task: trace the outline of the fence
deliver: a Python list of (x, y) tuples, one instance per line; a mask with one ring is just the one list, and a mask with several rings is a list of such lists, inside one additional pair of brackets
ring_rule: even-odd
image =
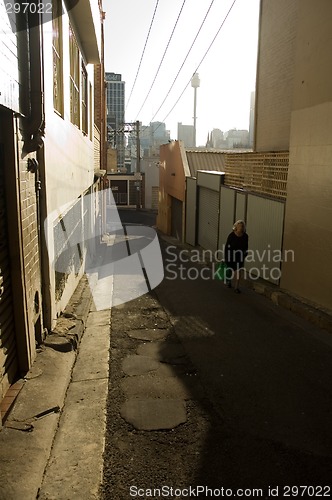
[(286, 200), (288, 167), (289, 163), (289, 151), (280, 152), (230, 153), (225, 155), (225, 185), (240, 188), (248, 191), (282, 200)]
[[(232, 230), (232, 226), (235, 220), (240, 219), (246, 221), (249, 238), (249, 244), (250, 258), (246, 260), (245, 268), (252, 278), (260, 277), (278, 285), (280, 279), (282, 256), (282, 248), (284, 217), (284, 201), (263, 196), (259, 194), (246, 192), (227, 186), (221, 185), (219, 195), (219, 205), (213, 206), (214, 215), (207, 211), (204, 215), (199, 206), (199, 193), (200, 187), (196, 187), (196, 179), (188, 177), (187, 182), (186, 227), (186, 242), (192, 245), (199, 243), (199, 227), (211, 228), (215, 226), (215, 237), (217, 248), (223, 251), (228, 235)], [(215, 244), (213, 247), (203, 249), (215, 251)], [(217, 224), (212, 223), (217, 218)], [(198, 189), (198, 196), (194, 195)]]

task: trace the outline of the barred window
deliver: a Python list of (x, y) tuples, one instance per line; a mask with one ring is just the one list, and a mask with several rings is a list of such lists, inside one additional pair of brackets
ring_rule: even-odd
[(62, 7), (61, 0), (53, 0), (52, 5), (52, 38), (53, 60), (53, 107), (62, 117), (64, 112), (63, 85), (63, 55), (62, 32)]
[(79, 86), (80, 72), (79, 55), (79, 51), (75, 36), (71, 26), (70, 25), (69, 32), (69, 38), (70, 60), (70, 118), (72, 123), (78, 127), (80, 127), (80, 107)]

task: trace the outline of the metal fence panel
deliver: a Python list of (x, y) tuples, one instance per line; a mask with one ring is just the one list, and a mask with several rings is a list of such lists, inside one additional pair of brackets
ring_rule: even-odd
[(199, 187), (199, 210), (198, 233), (198, 244), (203, 248), (213, 251), (217, 250), (218, 238), (219, 212), (219, 192), (203, 187)]
[(226, 242), (227, 237), (232, 230), (233, 222), (234, 224), (235, 200), (235, 190), (227, 187), (221, 186), (220, 193), (220, 201), (219, 240), (218, 249), (222, 250)]
[(284, 214), (284, 203), (279, 201), (266, 198), (251, 194), (248, 194), (247, 215), (247, 230), (249, 237), (249, 254), (245, 266), (247, 271), (250, 271), (251, 277), (259, 276), (275, 284), (279, 284), (281, 263), (277, 260), (278, 254), (281, 258), (283, 232)]
[(246, 194), (238, 191), (236, 193), (236, 203), (235, 220), (246, 220)]

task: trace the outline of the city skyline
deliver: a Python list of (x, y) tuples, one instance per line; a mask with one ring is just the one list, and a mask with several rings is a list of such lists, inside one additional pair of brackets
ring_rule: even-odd
[[(191, 76), (202, 60), (198, 70), (201, 84), (197, 91), (197, 146), (205, 145), (208, 133), (215, 127), (224, 131), (236, 128), (249, 130), (250, 94), (255, 88), (259, 0), (253, 0), (250, 4), (244, 0), (217, 2), (205, 0), (194, 6), (178, 0), (160, 1), (157, 8), (155, 0), (147, 0), (143, 3), (130, 0), (125, 5), (111, 0), (105, 0), (102, 8), (106, 11), (105, 30), (105, 68), (107, 72), (121, 73), (126, 86), (126, 121), (138, 120), (145, 124), (158, 121), (164, 122), (171, 133), (171, 139), (177, 139), (177, 125), (180, 121), (185, 125), (193, 125), (193, 107), (194, 91), (190, 84)], [(182, 5), (183, 9), (164, 59), (162, 57), (179, 14)], [(206, 20), (194, 44), (189, 56), (185, 59), (205, 16)], [(155, 10), (154, 23), (150, 23)], [(228, 12), (228, 16), (223, 25), (222, 24)], [(155, 84), (151, 86), (156, 75)], [(151, 27), (149, 38), (146, 38)], [(206, 17), (209, 6), (210, 10)]]

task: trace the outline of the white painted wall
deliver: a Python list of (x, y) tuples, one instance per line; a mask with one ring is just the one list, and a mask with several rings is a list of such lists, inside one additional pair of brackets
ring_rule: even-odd
[[(52, 42), (52, 22), (43, 24), (44, 50), (44, 86), (45, 108), (45, 136), (44, 147), (45, 181), (47, 212), (48, 216), (55, 212), (59, 214), (64, 212), (77, 201), (80, 196), (93, 184), (94, 174), (94, 150), (90, 132), (91, 121), (88, 115), (88, 122), (89, 130), (87, 135), (70, 122), (70, 82), (69, 77), (70, 73), (69, 48), (69, 19), (66, 13), (62, 16), (63, 26), (63, 71), (64, 93), (64, 115), (62, 118), (53, 108), (53, 65)], [(47, 246), (50, 258), (51, 306), (53, 320), (63, 310), (75, 289), (82, 274), (69, 276), (62, 298), (56, 304), (55, 297), (55, 285), (54, 270), (52, 266), (52, 250), (54, 246), (53, 233), (50, 226), (47, 232)], [(93, 89), (93, 65), (89, 63), (86, 67), (88, 78), (88, 100), (90, 97), (89, 87), (91, 82)], [(93, 108), (93, 91), (92, 93), (92, 106), (88, 103), (88, 114)]]

